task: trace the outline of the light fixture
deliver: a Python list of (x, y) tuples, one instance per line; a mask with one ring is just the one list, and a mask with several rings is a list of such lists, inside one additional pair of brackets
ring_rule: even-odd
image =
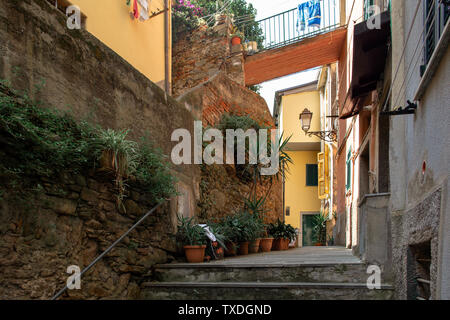
[(306, 108), (305, 108), (303, 112), (300, 115), (301, 127), (307, 136), (312, 137), (310, 136), (315, 136), (326, 142), (335, 142), (337, 141), (337, 137), (336, 130), (326, 131), (309, 131), (310, 129), (313, 113)]

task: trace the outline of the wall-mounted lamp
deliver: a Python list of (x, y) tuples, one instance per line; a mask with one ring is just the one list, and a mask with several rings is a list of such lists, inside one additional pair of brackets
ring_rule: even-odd
[(301, 127), (307, 136), (312, 137), (310, 136), (315, 136), (326, 142), (337, 142), (337, 137), (336, 130), (328, 131), (309, 131), (311, 124), (313, 113), (306, 108), (305, 108), (303, 112), (300, 114)]

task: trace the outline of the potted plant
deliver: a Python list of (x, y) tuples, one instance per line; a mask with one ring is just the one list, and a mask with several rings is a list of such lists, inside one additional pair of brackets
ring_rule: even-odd
[(236, 239), (239, 244), (238, 254), (243, 255), (247, 255), (249, 252), (249, 242), (253, 237), (254, 232), (252, 222), (252, 215), (245, 211), (240, 211), (235, 216), (237, 221), (236, 228)]
[(268, 226), (266, 226), (263, 236), (260, 241), (260, 248), (262, 252), (270, 252), (272, 248), (274, 238), (269, 234), (268, 229), (267, 231)]
[(252, 214), (249, 223), (250, 234), (249, 253), (258, 253), (260, 248), (261, 238), (264, 234), (265, 228), (264, 229), (264, 224), (262, 218), (257, 214)]
[(237, 255), (237, 250), (239, 246), (237, 245), (237, 241), (239, 230), (239, 222), (235, 216), (227, 216), (220, 221), (220, 226), (222, 234), (225, 239), (225, 256), (233, 256)]
[(295, 239), (296, 235), (295, 229), (290, 225), (285, 223), (278, 219), (276, 223), (270, 224), (269, 228), (269, 232), (274, 238), (272, 249), (273, 251), (288, 250), (290, 242)]
[(244, 38), (244, 34), (236, 27), (234, 26), (232, 29), (231, 37), (231, 41), (232, 45), (238, 45), (242, 43), (242, 39)]
[(245, 200), (245, 209), (251, 213), (248, 227), (250, 234), (249, 253), (258, 253), (260, 248), (261, 238), (265, 233), (265, 227), (264, 222), (262, 217), (265, 212), (264, 205), (266, 197), (259, 197), (258, 199), (256, 196)]
[(326, 244), (326, 223), (328, 219), (325, 216), (321, 211), (321, 213), (313, 217), (313, 237), (315, 244), (315, 246), (325, 246)]
[(178, 240), (183, 244), (183, 246), (186, 258), (189, 263), (198, 263), (204, 261), (207, 238), (204, 229), (196, 223), (193, 217), (192, 218), (178, 217), (179, 221), (177, 236)]

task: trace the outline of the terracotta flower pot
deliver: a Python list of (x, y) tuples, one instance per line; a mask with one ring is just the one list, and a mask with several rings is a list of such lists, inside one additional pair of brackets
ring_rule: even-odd
[(272, 245), (272, 251), (278, 251), (282, 250), (282, 249), (281, 245), (282, 247), (281, 240), (283, 239), (277, 238), (278, 239), (274, 239)]
[(241, 44), (241, 38), (236, 36), (232, 37), (231, 41), (232, 45), (236, 45)]
[(239, 249), (238, 251), (240, 255), (248, 255), (249, 251), (249, 243), (248, 241), (246, 242), (240, 242), (239, 245)]
[(290, 241), (289, 239), (281, 239), (281, 250), (287, 250), (289, 249), (289, 245)]
[(236, 256), (237, 254), (237, 250), (236, 245), (232, 242), (228, 241), (225, 243), (226, 247), (225, 256)]
[(251, 241), (249, 245), (249, 253), (258, 253), (259, 251), (261, 239), (257, 239), (252, 241)]
[(189, 263), (199, 263), (204, 261), (206, 245), (198, 245), (194, 246), (184, 246), (185, 254), (186, 258)]
[(274, 239), (272, 238), (262, 238), (260, 242), (260, 247), (262, 252), (270, 252), (272, 248), (272, 246)]

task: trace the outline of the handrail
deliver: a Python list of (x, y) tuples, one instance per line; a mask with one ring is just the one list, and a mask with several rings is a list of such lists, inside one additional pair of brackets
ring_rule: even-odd
[(331, 31), (340, 27), (340, 15), (339, 0), (320, 0), (321, 14), (321, 22), (319, 27), (311, 27), (306, 25), (303, 31), (296, 27), (299, 19), (298, 9), (294, 8), (278, 14), (256, 21), (256, 26), (252, 23), (248, 23), (243, 25), (244, 30), (247, 40), (259, 42), (262, 47), (258, 50), (267, 50), (277, 48), (298, 42), (306, 38)]
[[(109, 247), (101, 254), (88, 265), (78, 276), (79, 279), (81, 279), (81, 276), (89, 270), (120, 242), (133, 230), (144, 220), (165, 202), (164, 200), (154, 207), (149, 211), (138, 221), (127, 231), (120, 237)], [(51, 300), (55, 300), (61, 296), (68, 288), (68, 284), (66, 284), (66, 286), (59, 291)], [(76, 280), (75, 278), (74, 281)]]

